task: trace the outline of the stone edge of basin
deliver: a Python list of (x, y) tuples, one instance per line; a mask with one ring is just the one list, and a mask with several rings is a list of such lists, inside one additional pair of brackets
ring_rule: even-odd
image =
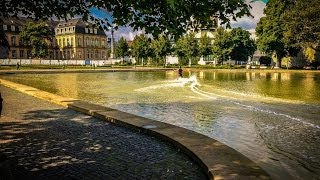
[(43, 99), (98, 118), (123, 126), (127, 128), (131, 128), (143, 133), (154, 136), (170, 143), (179, 148), (200, 165), (201, 167), (207, 174), (210, 179), (271, 179), (269, 175), (256, 164), (243, 155), (230, 147), (216, 140), (184, 128), (162, 122), (157, 121), (131, 114), (114, 109), (90, 103), (75, 99), (60, 96), (40, 90), (35, 88), (5, 80), (0, 79), (2, 85), (9, 87), (41, 99)]

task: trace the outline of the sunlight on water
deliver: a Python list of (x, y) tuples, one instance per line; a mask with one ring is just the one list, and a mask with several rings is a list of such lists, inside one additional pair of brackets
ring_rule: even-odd
[(275, 179), (315, 179), (320, 176), (320, 117), (320, 73), (266, 72), (197, 71), (185, 71), (184, 78), (177, 78), (177, 72), (172, 71), (164, 72), (125, 72), (81, 74), (31, 74), (11, 75), (0, 77), (25, 84), (50, 92), (69, 97), (76, 98), (110, 107), (156, 120), (173, 124), (193, 130), (216, 139), (228, 145), (242, 153), (254, 161), (269, 173)]

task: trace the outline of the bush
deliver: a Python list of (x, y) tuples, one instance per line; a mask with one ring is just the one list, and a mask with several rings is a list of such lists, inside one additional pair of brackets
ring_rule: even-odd
[(270, 66), (271, 62), (272, 62), (272, 58), (268, 56), (261, 56), (259, 59), (260, 64), (264, 64), (268, 66)]

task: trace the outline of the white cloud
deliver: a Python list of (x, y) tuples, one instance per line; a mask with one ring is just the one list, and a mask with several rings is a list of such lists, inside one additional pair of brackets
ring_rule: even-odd
[(266, 4), (260, 1), (257, 1), (249, 4), (252, 6), (251, 13), (254, 17), (246, 17), (240, 18), (236, 21), (231, 21), (231, 27), (235, 28), (238, 27), (242, 27), (242, 28), (247, 30), (251, 29), (255, 29), (257, 25), (258, 21), (259, 23), (260, 18), (264, 16), (263, 11), (264, 7), (265, 9)]

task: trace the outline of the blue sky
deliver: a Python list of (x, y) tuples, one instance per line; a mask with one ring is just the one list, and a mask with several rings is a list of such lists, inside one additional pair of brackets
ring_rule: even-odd
[[(251, 12), (254, 17), (254, 18), (249, 17), (245, 17), (241, 18), (236, 21), (231, 21), (231, 27), (235, 28), (238, 27), (243, 27), (241, 28), (251, 31), (249, 32), (254, 32), (254, 30), (259, 20), (263, 15), (263, 10), (266, 5), (264, 4), (269, 1), (267, 0), (246, 0), (252, 7)], [(126, 38), (128, 40), (133, 40), (134, 36), (138, 34), (142, 33), (142, 31), (135, 31), (130, 27), (119, 27), (119, 29), (115, 31), (115, 38), (118, 39), (122, 36)], [(99, 10), (95, 8), (91, 8), (90, 11), (94, 16), (101, 18), (108, 18), (109, 21), (112, 21), (112, 15), (103, 10)], [(110, 36), (110, 32), (107, 32), (107, 36)]]

